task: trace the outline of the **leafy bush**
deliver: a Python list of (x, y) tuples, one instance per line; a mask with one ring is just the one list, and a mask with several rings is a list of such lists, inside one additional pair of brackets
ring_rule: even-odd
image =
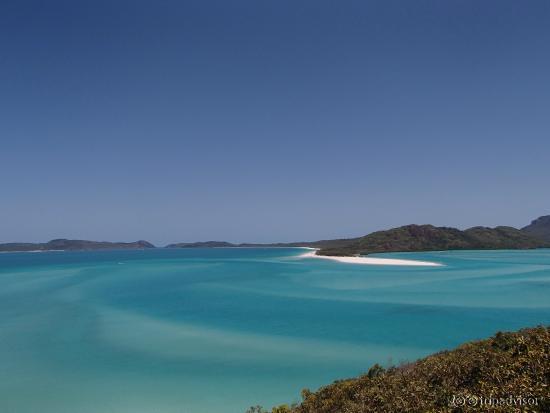
[[(490, 339), (467, 343), (451, 351), (444, 351), (409, 364), (385, 370), (377, 364), (371, 367), (366, 374), (357, 378), (339, 381), (313, 392), (306, 390), (302, 391), (303, 403), (286, 410), (273, 409), (272, 413), (357, 413), (378, 412), (382, 413), (453, 412), (550, 412), (550, 328), (538, 327), (510, 333), (498, 333)], [(523, 398), (520, 406), (518, 397)]]

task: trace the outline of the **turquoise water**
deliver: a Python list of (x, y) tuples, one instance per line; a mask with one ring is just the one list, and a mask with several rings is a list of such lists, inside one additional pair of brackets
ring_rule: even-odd
[(414, 359), (442, 349), (451, 348), (464, 341), (488, 336), (498, 331), (550, 323), (550, 250), (392, 254), (386, 256), (441, 262), (443, 267), (399, 267), (344, 264), (320, 259), (301, 259), (301, 249), (214, 249), (160, 250), (136, 251), (64, 252), (0, 254), (0, 411), (18, 413), (218, 413), (242, 413), (251, 404), (271, 405), (299, 400), (300, 389), (307, 387), (313, 389), (339, 378), (360, 374), (375, 362), (389, 364)]

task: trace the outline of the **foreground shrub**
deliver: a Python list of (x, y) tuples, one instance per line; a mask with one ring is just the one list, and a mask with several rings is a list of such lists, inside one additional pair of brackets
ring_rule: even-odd
[(550, 328), (538, 327), (511, 333), (498, 333), (490, 339), (467, 343), (454, 350), (441, 352), (410, 364), (385, 369), (375, 364), (366, 374), (357, 378), (339, 381), (313, 392), (306, 390), (302, 391), (303, 403), (286, 410), (273, 410), (273, 413), (361, 413), (379, 412), (383, 413), (454, 412), (550, 412)]

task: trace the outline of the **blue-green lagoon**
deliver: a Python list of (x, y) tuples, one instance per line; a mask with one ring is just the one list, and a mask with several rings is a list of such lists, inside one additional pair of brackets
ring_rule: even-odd
[(388, 364), (415, 359), (443, 349), (452, 348), (464, 341), (486, 337), (498, 331), (550, 323), (550, 250), (510, 251), (463, 251), (383, 255), (443, 263), (438, 267), (372, 266), (340, 263), (316, 258), (300, 258), (304, 250), (287, 248), (244, 249), (164, 249), (123, 251), (20, 253), (0, 254), (0, 411), (13, 413), (242, 413), (251, 404), (270, 406), (298, 400), (301, 388), (314, 389), (333, 380), (360, 374), (376, 363)]

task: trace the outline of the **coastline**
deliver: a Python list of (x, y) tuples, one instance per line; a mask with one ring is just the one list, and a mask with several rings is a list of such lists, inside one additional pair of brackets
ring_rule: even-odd
[[(225, 246), (221, 247), (203, 247), (206, 249), (276, 249), (297, 248), (303, 250), (307, 250), (308, 252), (298, 255), (297, 258), (308, 258), (325, 259), (348, 264), (371, 265), (402, 266), (412, 266), (439, 267), (444, 265), (439, 263), (426, 261), (403, 259), (356, 256), (338, 256), (316, 255), (319, 248), (307, 247), (261, 246)], [(143, 248), (116, 248), (114, 249), (105, 249), (61, 250), (30, 250), (0, 251), (0, 254), (16, 254), (33, 253), (64, 252), (68, 251), (72, 252), (109, 251), (119, 251), (146, 250)], [(166, 249), (166, 247), (162, 248), (157, 247), (151, 249)], [(167, 248), (177, 250), (186, 248)]]
[(316, 253), (317, 249), (313, 248), (306, 248), (310, 251), (298, 256), (301, 258), (313, 258), (326, 259), (349, 264), (374, 265), (410, 266), (422, 266), (439, 267), (443, 265), (435, 262), (402, 259), (369, 257), (351, 256), (331, 256), (317, 255)]
[(36, 253), (53, 252), (66, 251), (64, 250), (15, 250), (11, 251), (7, 250), (5, 251), (0, 251), (0, 253)]

